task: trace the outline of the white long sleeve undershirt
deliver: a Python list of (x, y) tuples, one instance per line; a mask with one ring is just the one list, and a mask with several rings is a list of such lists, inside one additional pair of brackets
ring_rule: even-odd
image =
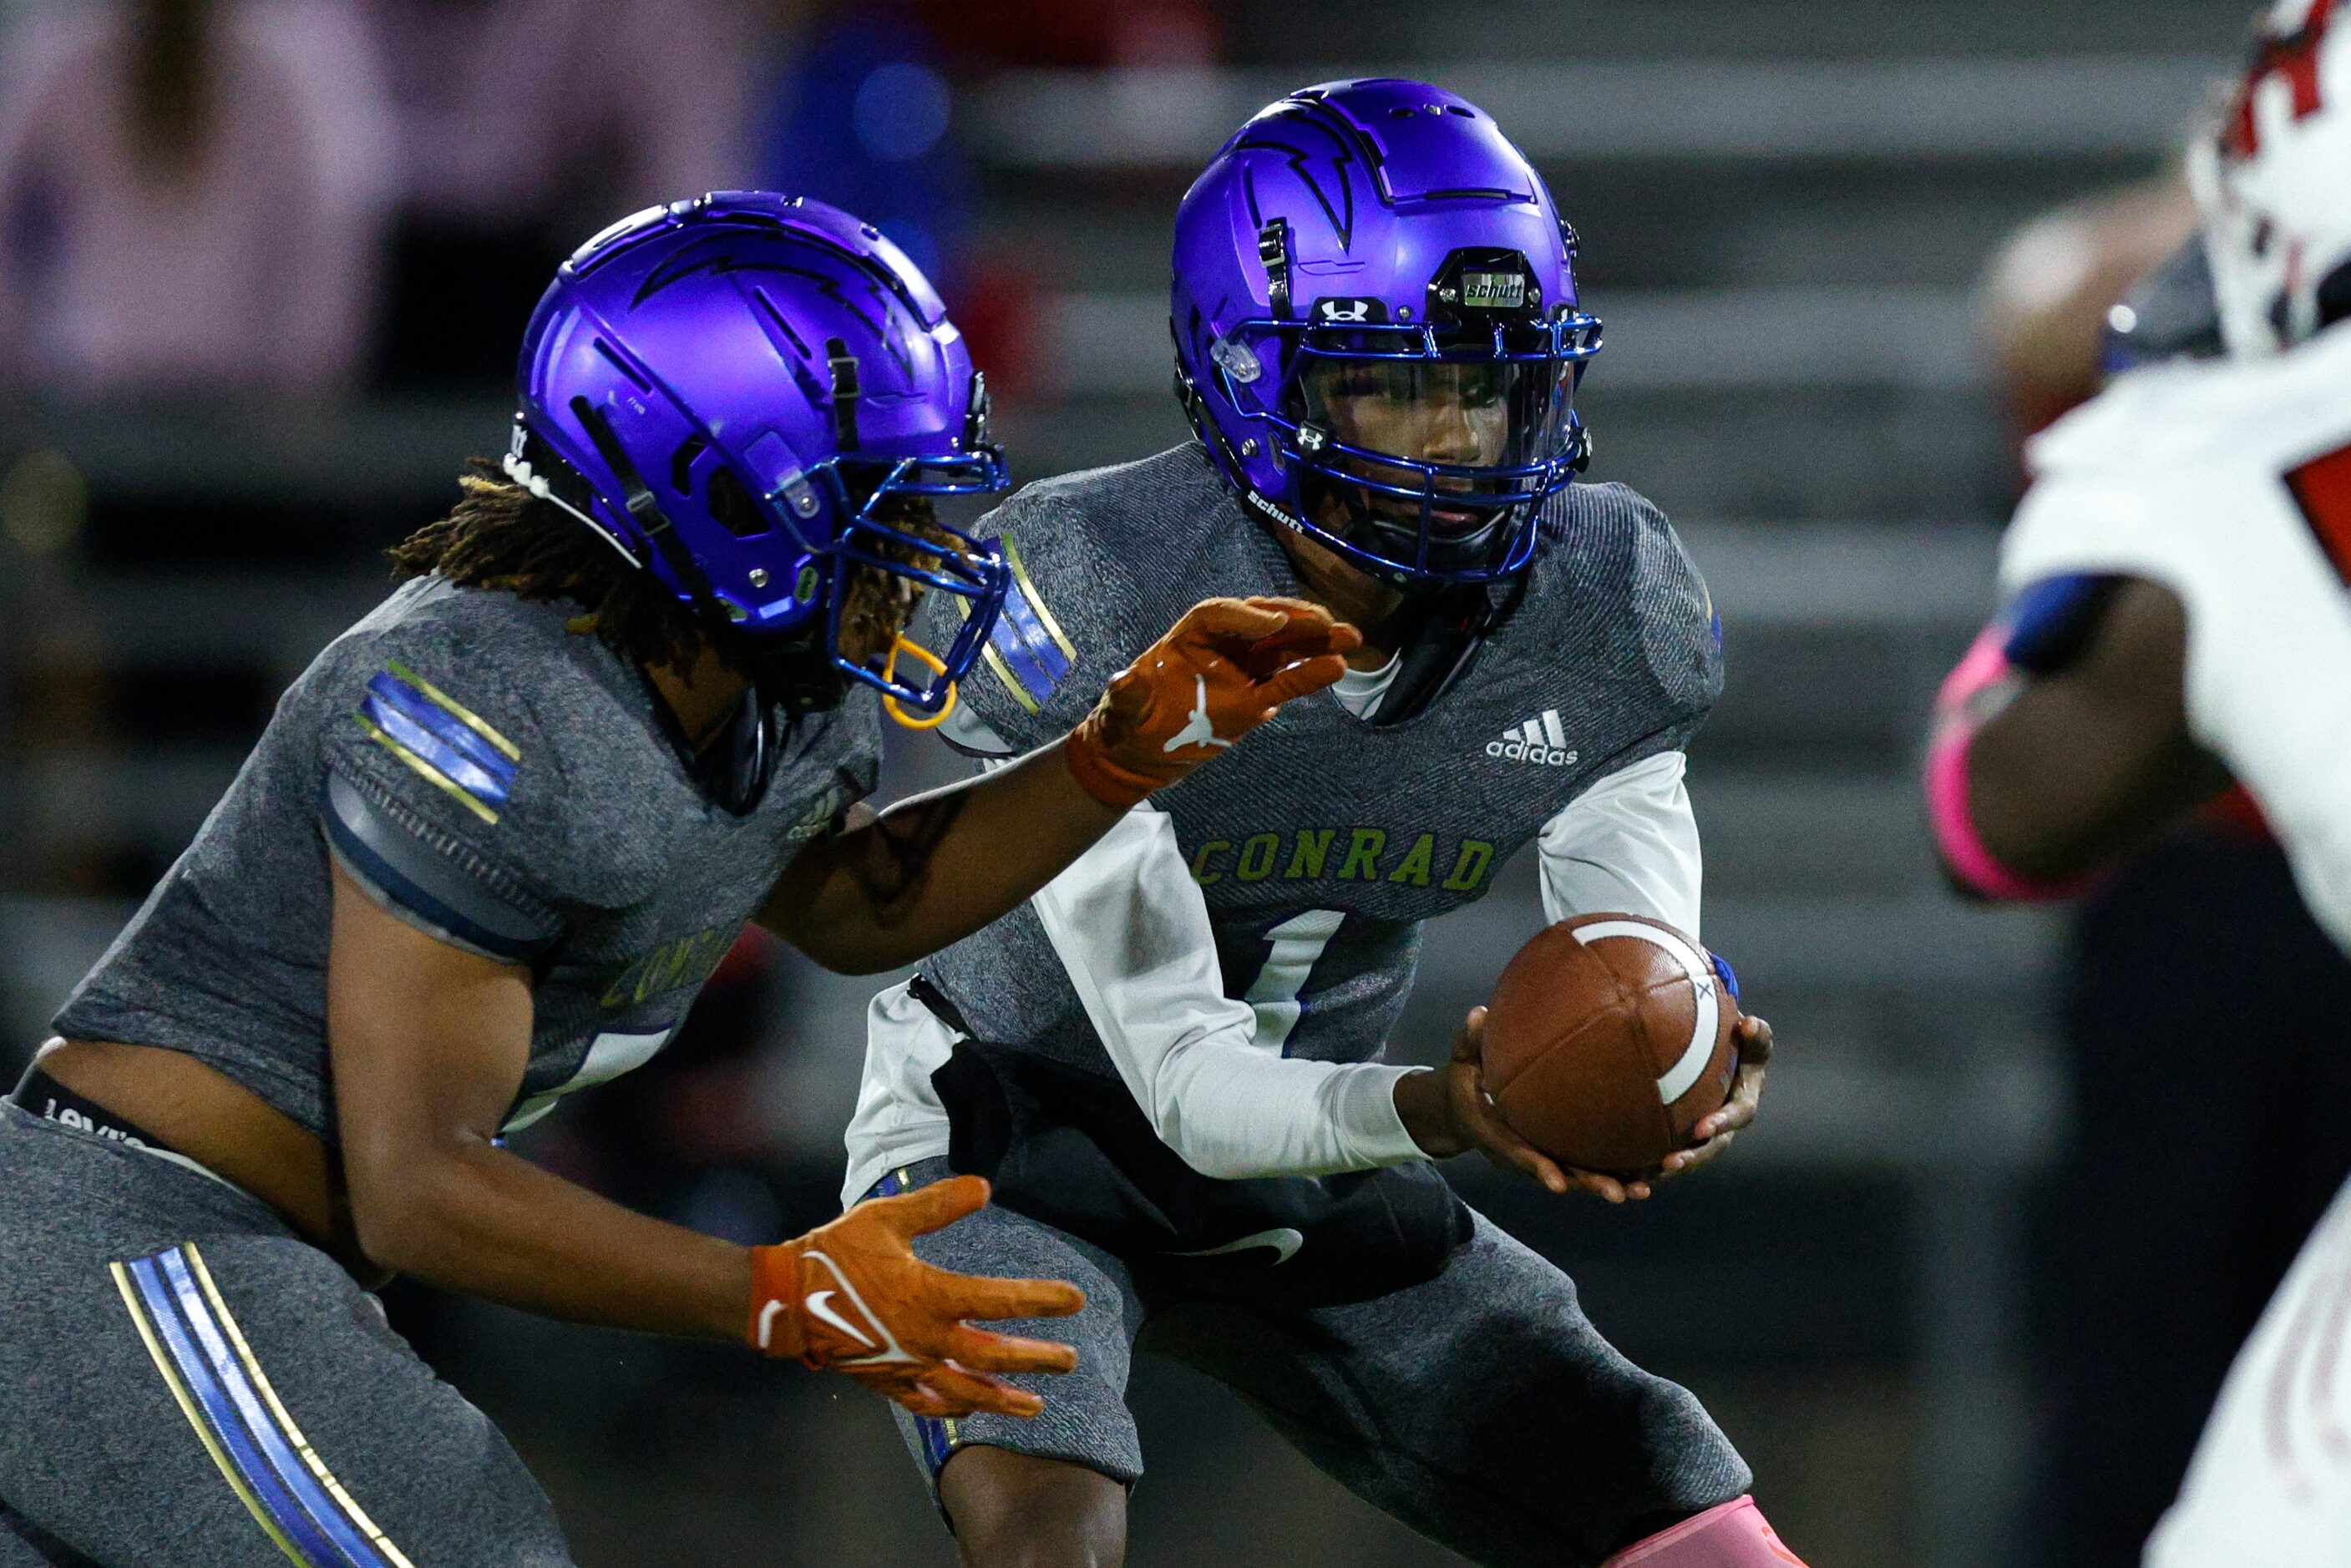
[(1283, 1058), (1279, 1040), (1249, 1002), (1226, 997), (1205, 899), (1190, 875), (1168, 816), (1140, 807), (1033, 899), (1034, 907), (1114, 1065), (1163, 1140), (1202, 1173), (1223, 1179), (1277, 1174), (1321, 1174), (1402, 1163), (1422, 1158), (1394, 1107), (1394, 1082), (1412, 1069)]
[(1675, 751), (1661, 753), (1603, 778), (1546, 824), (1538, 839), (1541, 897), (1546, 920), (1555, 922), (1582, 914), (1616, 912), (1642, 915), (1671, 924), (1695, 940), (1699, 938), (1703, 855), (1686, 786), (1686, 755)]
[[(1280, 1020), (1225, 993), (1207, 909), (1165, 814), (1140, 806), (1034, 898), (1034, 907), (1112, 1062), (1162, 1138), (1197, 1170), (1216, 1178), (1321, 1174), (1406, 1163), (1424, 1157), (1405, 1129), (1393, 1100), (1395, 1080), (1418, 1069), (1283, 1057)], [(1547, 919), (1608, 910), (1646, 915), (1698, 934), (1702, 860), (1678, 751), (1656, 755), (1601, 780), (1549, 822), (1539, 836), (1541, 895)], [(900, 985), (876, 997), (870, 1011), (867, 1075), (849, 1138), (852, 1161), (844, 1201), (853, 1201), (890, 1168), (946, 1150), (946, 1124), (928, 1079), (956, 1037)]]

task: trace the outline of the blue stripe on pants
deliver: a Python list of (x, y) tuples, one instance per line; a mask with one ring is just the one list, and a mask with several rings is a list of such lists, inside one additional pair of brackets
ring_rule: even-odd
[(273, 1466), (317, 1524), (332, 1539), (341, 1559), (355, 1568), (383, 1568), (384, 1561), (309, 1468), (271, 1411), (266, 1408), (243, 1363), (230, 1345), (206, 1299), (190, 1272), (183, 1249), (174, 1248), (161, 1255), (160, 1262), (208, 1360)]
[(268, 1519), (300, 1554), (307, 1568), (336, 1568), (348, 1561), (295, 1498), (275, 1469), (266, 1459), (201, 1350), (193, 1344), (189, 1328), (173, 1309), (172, 1294), (155, 1257), (130, 1263), (129, 1272), (148, 1316), (207, 1427)]

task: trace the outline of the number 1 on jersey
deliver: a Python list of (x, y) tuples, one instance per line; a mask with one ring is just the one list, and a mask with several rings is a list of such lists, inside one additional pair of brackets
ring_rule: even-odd
[(1243, 999), (1255, 1010), (1257, 1023), (1253, 1044), (1280, 1054), (1304, 1012), (1301, 993), (1313, 968), (1345, 919), (1343, 911), (1312, 909), (1282, 922), (1265, 932), (1272, 949)]

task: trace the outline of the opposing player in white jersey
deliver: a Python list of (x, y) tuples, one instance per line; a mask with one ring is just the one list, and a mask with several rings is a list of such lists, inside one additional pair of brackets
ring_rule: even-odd
[[(1994, 898), (2057, 897), (2158, 832), (2232, 776), (2254, 795), (2277, 833), (2311, 910), (2337, 941), (2351, 948), (2351, 23), (2335, 24), (2335, 0), (2283, 0), (2262, 15), (2251, 68), (2191, 157), (2226, 355), (2134, 369), (2032, 445), (2032, 485), (2006, 539), (2001, 569), (2007, 606), (1946, 683), (1926, 782), (1943, 857), (1954, 878)], [(2351, 1563), (2351, 1191), (2322, 1220), (2231, 1371), (2179, 1498), (2148, 1544), (2148, 1568), (2252, 1567)]]

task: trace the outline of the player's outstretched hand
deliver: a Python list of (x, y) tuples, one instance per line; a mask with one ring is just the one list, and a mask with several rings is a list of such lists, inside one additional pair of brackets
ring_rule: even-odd
[(1721, 1108), (1694, 1125), (1692, 1146), (1667, 1156), (1659, 1173), (1661, 1179), (1686, 1171), (1720, 1156), (1737, 1131), (1750, 1124), (1755, 1117), (1772, 1045), (1772, 1032), (1769, 1023), (1758, 1016), (1742, 1015), (1735, 1025), (1740, 1062), (1731, 1094)]
[(1069, 737), (1064, 753), (1078, 781), (1096, 799), (1123, 809), (1185, 775), (1273, 715), (1282, 702), (1330, 686), (1344, 671), (1344, 655), (1361, 645), (1360, 633), (1317, 605), (1280, 597), (1206, 599), (1188, 611), (1168, 633), (1111, 681), (1099, 704)]
[(796, 1241), (754, 1250), (749, 1342), (767, 1355), (799, 1358), (812, 1368), (839, 1370), (923, 1417), (953, 1417), (984, 1410), (1026, 1418), (1040, 1414), (1044, 1403), (1034, 1394), (1014, 1387), (995, 1374), (1071, 1371), (1078, 1358), (1071, 1346), (976, 1329), (965, 1320), (1063, 1316), (1081, 1311), (1086, 1299), (1077, 1286), (1058, 1281), (998, 1279), (954, 1273), (922, 1262), (908, 1245), (913, 1237), (942, 1228), (986, 1206), (990, 1188), (983, 1179), (965, 1175), (905, 1194), (870, 1199)]

